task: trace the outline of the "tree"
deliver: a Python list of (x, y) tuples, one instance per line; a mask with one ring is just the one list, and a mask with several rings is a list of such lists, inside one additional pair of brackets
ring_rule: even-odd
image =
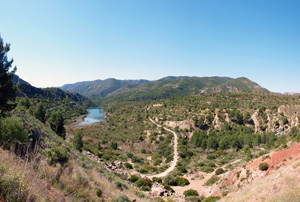
[(16, 89), (13, 85), (13, 76), (16, 70), (15, 66), (11, 72), (10, 69), (14, 60), (12, 59), (9, 61), (7, 57), (7, 52), (9, 52), (10, 48), (10, 44), (5, 44), (4, 46), (3, 40), (0, 35), (0, 99), (0, 115), (3, 115), (5, 112), (10, 110), (14, 108), (14, 105), (9, 101), (14, 101), (14, 100), (16, 96)]
[(81, 152), (82, 150), (83, 145), (82, 134), (81, 132), (77, 132), (74, 137), (73, 142), (73, 146), (78, 150)]
[(46, 119), (45, 121), (46, 115), (46, 108), (44, 104), (43, 103), (39, 103), (37, 106), (36, 110), (34, 112), (34, 116), (42, 122), (45, 123)]
[(61, 112), (52, 112), (50, 118), (49, 117), (48, 121), (52, 130), (58, 135), (64, 138), (65, 140), (66, 131), (64, 125), (64, 120), (63, 116)]
[(23, 97), (22, 99), (21, 97), (18, 103), (18, 106), (21, 106), (27, 108), (25, 109), (29, 109), (29, 108), (31, 105), (31, 103), (28, 97)]
[(244, 118), (243, 118), (245, 123), (247, 123), (251, 122), (251, 116), (249, 112), (247, 112), (244, 114)]

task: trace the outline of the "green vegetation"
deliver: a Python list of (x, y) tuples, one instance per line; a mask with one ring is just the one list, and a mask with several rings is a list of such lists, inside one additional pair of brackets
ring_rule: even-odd
[(217, 181), (221, 178), (215, 175), (214, 175), (209, 179), (207, 181), (207, 183), (206, 181), (204, 185), (206, 186), (210, 186), (217, 182)]
[(259, 164), (259, 169), (263, 171), (269, 170), (268, 169), (269, 167), (267, 163), (265, 162)]
[(13, 61), (13, 59), (9, 60), (8, 61), (7, 54), (10, 50), (10, 45), (8, 44), (4, 44), (3, 40), (0, 35), (0, 99), (0, 116), (5, 114), (5, 112), (9, 111), (14, 108), (14, 106), (13, 102), (16, 96), (15, 91), (16, 93), (16, 89), (13, 85), (13, 83), (12, 79), (14, 74), (16, 70), (16, 66), (12, 71), (10, 71)]
[(53, 112), (48, 120), (49, 123), (52, 130), (58, 135), (65, 139), (66, 131), (64, 125), (64, 120), (63, 116), (61, 112)]
[(81, 153), (83, 146), (82, 133), (78, 132), (74, 137), (73, 141), (73, 145), (75, 148), (76, 149), (80, 151)]
[(222, 197), (218, 196), (210, 196), (206, 198), (202, 201), (205, 202), (213, 202), (217, 201)]
[(196, 190), (190, 189), (185, 191), (183, 192), (185, 193), (183, 193), (185, 197), (194, 196), (199, 196), (198, 192)]
[(185, 186), (190, 184), (188, 180), (186, 178), (178, 176), (175, 177), (174, 175), (170, 174), (165, 178), (164, 182), (169, 185), (174, 186)]
[(166, 77), (156, 81), (136, 80), (122, 80), (124, 81), (113, 79), (101, 80), (64, 85), (61, 88), (68, 91), (81, 94), (91, 98), (98, 98), (100, 102), (98, 103), (110, 103), (117, 101), (137, 101), (154, 100), (168, 98), (180, 97), (198, 94), (201, 89), (206, 93), (219, 92), (225, 92), (230, 91), (230, 87), (245, 92), (261, 92), (268, 93), (269, 91), (261, 87), (257, 84), (245, 78), (240, 78), (234, 79), (226, 77)]

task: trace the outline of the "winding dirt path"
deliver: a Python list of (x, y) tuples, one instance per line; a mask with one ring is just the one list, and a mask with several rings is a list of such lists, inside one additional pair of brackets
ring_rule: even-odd
[[(178, 138), (177, 134), (173, 131), (165, 127), (162, 127), (167, 131), (173, 133), (174, 137), (174, 154), (173, 161), (171, 161), (170, 166), (167, 170), (161, 173), (154, 175), (149, 176), (145, 175), (142, 176), (152, 179), (154, 177), (164, 177), (168, 175), (168, 174), (174, 170), (178, 160), (178, 149), (177, 151), (178, 143)], [(158, 124), (149, 117), (149, 120), (158, 127), (160, 127), (162, 126)]]

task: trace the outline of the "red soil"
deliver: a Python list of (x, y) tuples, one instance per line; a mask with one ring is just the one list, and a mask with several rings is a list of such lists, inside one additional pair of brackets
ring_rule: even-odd
[(285, 150), (280, 151), (276, 152), (273, 152), (267, 155), (271, 156), (270, 157), (264, 160), (262, 159), (265, 157), (261, 157), (257, 159), (256, 159), (248, 164), (247, 167), (248, 168), (256, 170), (261, 162), (267, 162), (269, 167), (269, 168), (266, 174), (268, 175), (272, 173), (276, 168), (278, 166), (287, 165), (295, 161), (296, 160), (300, 159), (300, 143), (297, 143), (297, 144)]

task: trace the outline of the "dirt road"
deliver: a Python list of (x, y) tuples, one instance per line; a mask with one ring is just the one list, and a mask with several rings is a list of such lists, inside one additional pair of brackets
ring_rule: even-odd
[[(174, 161), (170, 162), (170, 166), (167, 170), (162, 173), (161, 173), (154, 175), (149, 176), (145, 175), (144, 176), (149, 178), (152, 179), (154, 177), (163, 177), (167, 176), (170, 172), (174, 170), (178, 160), (178, 153), (177, 149), (178, 145), (178, 138), (177, 134), (173, 131), (165, 127), (162, 127), (167, 131), (173, 133), (174, 137), (174, 155), (173, 160)], [(150, 121), (158, 127), (160, 127), (162, 126), (158, 124), (150, 118), (149, 119)]]

